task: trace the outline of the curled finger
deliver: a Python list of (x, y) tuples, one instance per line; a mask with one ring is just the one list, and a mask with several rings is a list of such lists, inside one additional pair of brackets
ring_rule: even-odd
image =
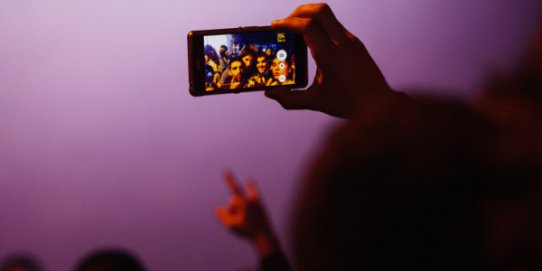
[(328, 36), (323, 31), (321, 27), (316, 20), (309, 18), (293, 17), (289, 17), (284, 19), (274, 21), (272, 25), (274, 29), (281, 30), (288, 30), (302, 35), (309, 48), (314, 59), (319, 66), (329, 66), (324, 63), (329, 63), (332, 59), (331, 55), (336, 50), (336, 46)]
[(341, 44), (352, 40), (353, 35), (348, 31), (346, 29), (337, 19), (329, 5), (325, 3), (319, 3), (317, 4), (307, 4), (299, 6), (290, 16), (291, 17), (311, 18), (317, 21), (322, 28), (324, 32), (333, 42), (337, 44)]

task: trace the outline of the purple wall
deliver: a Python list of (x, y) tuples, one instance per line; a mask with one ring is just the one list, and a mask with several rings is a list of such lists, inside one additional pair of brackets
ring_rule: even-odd
[[(300, 1), (240, 1), (100, 0), (62, 1), (2, 0), (0, 4), (0, 259), (11, 252), (30, 251), (39, 256), (50, 270), (69, 270), (79, 258), (90, 250), (104, 246), (122, 246), (136, 252), (152, 270), (244, 270), (255, 264), (252, 248), (223, 230), (212, 214), (214, 207), (225, 202), (228, 195), (219, 175), (224, 168), (231, 168), (241, 177), (254, 176), (258, 182), (283, 242), (287, 237), (288, 216), (298, 180), (317, 149), (319, 142), (336, 120), (314, 112), (287, 112), (260, 93), (194, 98), (188, 95), (187, 82), (186, 35), (189, 30), (267, 24), (290, 13)], [(447, 95), (466, 97), (472, 94), (488, 72), (509, 67), (527, 45), (541, 12), (540, 0), (482, 0), (474, 1), (392, 0), (338, 1), (329, 2), (342, 22), (365, 42), (393, 86), (398, 88), (425, 87)], [(452, 88), (455, 92), (439, 91)]]

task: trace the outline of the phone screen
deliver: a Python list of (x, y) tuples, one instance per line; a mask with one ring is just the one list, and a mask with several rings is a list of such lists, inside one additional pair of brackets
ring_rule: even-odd
[(212, 92), (226, 90), (240, 90), (285, 85), (296, 85), (296, 79), (296, 54), (295, 34), (271, 30), (264, 31), (232, 33), (233, 34), (203, 35), (203, 53), (204, 61), (203, 76), (205, 84), (205, 92)]

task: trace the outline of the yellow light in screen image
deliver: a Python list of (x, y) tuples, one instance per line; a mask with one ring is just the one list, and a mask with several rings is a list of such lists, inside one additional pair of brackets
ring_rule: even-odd
[(277, 33), (277, 42), (284, 42), (286, 41), (286, 37), (285, 33)]

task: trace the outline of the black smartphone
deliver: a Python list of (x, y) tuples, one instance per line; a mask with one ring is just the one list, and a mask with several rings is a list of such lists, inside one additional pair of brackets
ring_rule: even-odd
[(302, 36), (291, 32), (273, 30), (269, 25), (261, 27), (244, 27), (224, 29), (193, 31), (188, 33), (189, 82), (191, 95), (196, 96), (229, 93), (236, 93), (266, 89), (282, 86), (286, 86), (290, 88), (302, 88), (306, 86), (308, 81), (307, 48)]

